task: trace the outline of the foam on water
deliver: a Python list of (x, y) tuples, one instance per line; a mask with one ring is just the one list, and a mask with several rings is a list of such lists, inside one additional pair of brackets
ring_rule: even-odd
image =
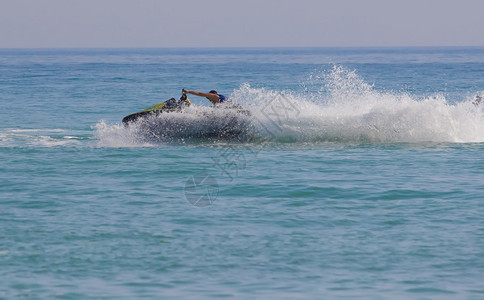
[(322, 74), (319, 78), (321, 85), (312, 92), (299, 93), (250, 88), (250, 85), (244, 85), (234, 93), (234, 98), (250, 107), (258, 124), (259, 132), (278, 142), (311, 142), (328, 141), (388, 143), (399, 142), (419, 143), (424, 142), (456, 142), (465, 143), (484, 142), (484, 105), (474, 105), (471, 97), (454, 104), (449, 103), (442, 94), (421, 98), (404, 93), (378, 92), (353, 71), (349, 71), (335, 66), (331, 72)]
[(87, 142), (93, 142), (92, 131), (85, 130), (51, 129), (27, 129), (8, 128), (0, 130), (0, 147), (21, 147), (25, 146), (30, 147), (42, 147), (75, 146), (73, 147), (81, 146), (85, 146)]
[(140, 138), (141, 133), (138, 126), (132, 126), (128, 128), (120, 124), (109, 125), (104, 121), (102, 120), (92, 128), (96, 129), (95, 130), (95, 135), (98, 141), (97, 146), (100, 147), (114, 148), (123, 147), (153, 147), (154, 145), (147, 142), (143, 142)]

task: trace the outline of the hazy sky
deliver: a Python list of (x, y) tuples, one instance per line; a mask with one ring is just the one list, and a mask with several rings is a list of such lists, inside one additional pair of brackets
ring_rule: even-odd
[(484, 0), (262, 0), (43, 0), (0, 0), (0, 48), (23, 47), (249, 47), (272, 46), (440, 46), (484, 46)]

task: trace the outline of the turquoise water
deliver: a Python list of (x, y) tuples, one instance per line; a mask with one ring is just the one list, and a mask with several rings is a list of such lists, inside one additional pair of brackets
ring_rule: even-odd
[[(477, 95), (484, 95), (484, 48), (302, 49), (240, 49), (0, 50), (0, 299), (25, 298), (40, 299), (236, 298), (249, 299), (286, 298), (430, 299), (484, 299), (484, 107), (472, 103)], [(210, 109), (207, 99), (190, 96), (193, 106), (182, 114), (164, 115), (152, 121), (155, 126), (172, 122), (179, 135), (168, 139), (161, 134), (153, 135), (138, 123), (127, 128), (120, 124), (122, 117), (172, 97), (179, 97), (181, 88), (207, 91), (215, 88), (252, 112), (245, 120), (242, 138), (189, 138), (203, 130), (217, 131), (226, 120), (227, 112)]]

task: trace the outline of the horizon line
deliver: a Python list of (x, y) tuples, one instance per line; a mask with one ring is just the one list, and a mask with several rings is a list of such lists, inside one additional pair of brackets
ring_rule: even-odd
[(215, 47), (211, 46), (164, 46), (126, 47), (123, 46), (119, 47), (114, 46), (112, 47), (105, 46), (93, 47), (88, 46), (86, 47), (81, 46), (79, 47), (40, 47), (0, 47), (0, 50), (119, 50), (154, 49), (152, 50), (161, 49), (227, 49), (385, 49), (408, 48), (484, 48), (484, 45), (447, 45), (429, 46), (431, 45), (423, 46), (410, 46), (405, 46), (219, 46)]

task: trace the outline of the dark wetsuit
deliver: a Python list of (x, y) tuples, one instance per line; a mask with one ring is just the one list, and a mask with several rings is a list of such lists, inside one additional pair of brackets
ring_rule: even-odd
[(221, 94), (217, 94), (219, 97), (219, 102), (217, 103), (222, 103), (226, 101), (227, 99), (227, 97)]

